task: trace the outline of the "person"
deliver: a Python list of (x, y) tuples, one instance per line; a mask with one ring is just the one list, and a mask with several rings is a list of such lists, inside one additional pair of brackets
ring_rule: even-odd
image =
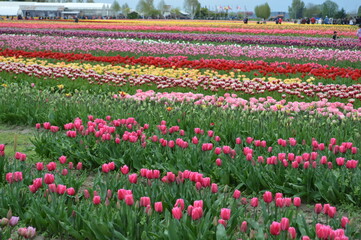
[(278, 21), (280, 25), (282, 22), (282, 18), (279, 18)]
[(359, 28), (357, 32), (357, 34), (356, 34), (359, 39), (359, 40), (361, 44), (361, 25), (360, 23)]
[(246, 16), (243, 21), (245, 25), (246, 24), (248, 23), (248, 18)]
[(78, 23), (79, 21), (78, 17), (76, 15), (75, 19), (75, 23)]
[(313, 16), (310, 20), (312, 24), (315, 24), (316, 20)]
[(334, 31), (333, 37), (332, 35), (333, 40), (337, 40), (339, 37), (337, 35), (337, 31)]

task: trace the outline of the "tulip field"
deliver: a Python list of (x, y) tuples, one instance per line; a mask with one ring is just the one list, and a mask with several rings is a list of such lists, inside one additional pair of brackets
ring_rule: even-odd
[[(357, 27), (336, 25), (260, 24), (231, 21), (169, 20), (117, 20), (37, 21), (0, 21), (0, 135), (4, 128), (21, 126), (29, 129), (28, 149), (17, 150), (17, 140), (0, 139), (0, 239), (173, 239), (257, 239), (309, 239), (332, 240), (360, 239), (361, 175), (361, 42), (356, 37)], [(333, 31), (338, 31), (340, 39), (332, 40)]]

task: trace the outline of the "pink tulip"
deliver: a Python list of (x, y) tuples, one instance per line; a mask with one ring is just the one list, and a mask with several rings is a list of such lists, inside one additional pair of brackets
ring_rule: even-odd
[(241, 232), (246, 233), (247, 231), (248, 226), (246, 225), (248, 225), (247, 222), (248, 221), (243, 221), (241, 225), (240, 230)]
[(218, 191), (218, 185), (214, 183), (212, 183), (211, 186), (211, 192), (213, 193), (217, 193)]
[(71, 187), (71, 188), (66, 189), (67, 194), (73, 196), (75, 195), (75, 189)]
[(82, 170), (83, 165), (82, 162), (78, 162), (76, 168), (78, 170)]
[(201, 218), (203, 215), (203, 209), (200, 207), (193, 207), (191, 214), (191, 216), (193, 220), (197, 220)]
[(126, 204), (129, 206), (133, 205), (134, 203), (133, 195), (131, 194), (126, 194), (124, 199)]
[(341, 220), (341, 227), (345, 229), (347, 224), (349, 224), (349, 219), (346, 217), (342, 217)]
[(289, 227), (288, 230), (289, 235), (291, 239), (296, 239), (297, 235), (296, 229), (293, 227)]
[(137, 183), (137, 177), (138, 177), (136, 173), (128, 175), (129, 182), (135, 184)]
[(162, 202), (155, 202), (154, 207), (155, 211), (160, 213), (163, 212), (163, 207)]
[(268, 191), (267, 191), (263, 194), (263, 198), (264, 202), (269, 204), (270, 203), (273, 201), (272, 193)]
[(223, 208), (221, 209), (220, 218), (224, 220), (229, 220), (231, 215), (231, 209), (226, 208)]
[(301, 198), (297, 197), (296, 196), (293, 200), (293, 202), (294, 206), (299, 207), (300, 207), (301, 203)]
[(108, 173), (110, 171), (109, 166), (108, 164), (103, 164), (102, 167), (102, 172), (104, 173)]
[(281, 224), (277, 222), (273, 222), (270, 226), (270, 232), (273, 236), (274, 234), (275, 236), (280, 234), (281, 230)]
[(140, 200), (140, 206), (145, 207), (151, 204), (150, 198), (148, 197), (141, 197)]
[(59, 184), (58, 186), (57, 184), (56, 191), (57, 193), (61, 195), (62, 195), (66, 192), (66, 188), (67, 189), (65, 185)]
[(36, 164), (36, 168), (38, 171), (42, 171), (44, 167), (43, 162), (37, 162)]
[(126, 165), (124, 165), (124, 166), (120, 168), (120, 169), (123, 175), (124, 174), (125, 175), (129, 173), (129, 167)]
[(178, 207), (183, 211), (185, 207), (185, 204), (183, 199), (177, 199), (175, 205), (174, 203), (174, 207)]
[(258, 198), (252, 198), (250, 202), (250, 205), (253, 207), (257, 207), (258, 205)]
[(95, 205), (99, 205), (101, 203), (101, 199), (100, 196), (94, 196), (93, 199), (93, 204)]
[(172, 214), (174, 218), (179, 220), (180, 218), (181, 220), (183, 213), (182, 215), (182, 211), (181, 208), (177, 207), (174, 207), (172, 210)]
[(238, 190), (235, 190), (233, 194), (233, 198), (238, 199), (240, 198), (241, 194), (242, 193)]
[(221, 166), (222, 164), (222, 160), (219, 158), (216, 159), (216, 164), (217, 166)]
[(321, 213), (323, 208), (322, 205), (323, 204), (315, 204), (314, 211), (316, 214), (320, 214)]
[(53, 174), (46, 173), (44, 177), (44, 181), (46, 184), (50, 184), (54, 183), (55, 178)]
[(287, 231), (289, 229), (290, 225), (289, 219), (287, 218), (282, 218), (280, 223), (281, 225), (281, 230), (283, 231)]

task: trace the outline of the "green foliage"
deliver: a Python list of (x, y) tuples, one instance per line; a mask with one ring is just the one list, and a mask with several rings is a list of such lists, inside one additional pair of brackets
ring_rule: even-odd
[(308, 3), (304, 10), (304, 16), (310, 18), (314, 17), (318, 17), (322, 15), (321, 9), (321, 5), (317, 4)]
[(111, 6), (111, 8), (115, 15), (117, 15), (120, 10), (121, 10), (121, 6), (119, 4), (117, 0), (114, 0), (114, 1)]
[(159, 12), (159, 11), (155, 9), (154, 4), (154, 0), (140, 0), (138, 3), (136, 8), (139, 13), (145, 17), (152, 17), (154, 18)]
[(255, 12), (256, 16), (260, 18), (267, 19), (270, 17), (271, 11), (269, 6), (268, 3), (264, 3), (266, 4), (256, 6), (255, 8)]
[(338, 11), (338, 7), (337, 3), (334, 2), (330, 0), (326, 0), (321, 6), (321, 9), (323, 17), (335, 17)]
[(184, 0), (184, 8), (187, 13), (190, 14), (191, 19), (194, 19), (195, 15), (196, 17), (197, 10), (198, 12), (201, 6), (198, 0)]
[(288, 7), (289, 13), (291, 18), (296, 19), (302, 18), (304, 14), (303, 15), (304, 11), (305, 5), (303, 1), (301, 0), (293, 0), (291, 6)]

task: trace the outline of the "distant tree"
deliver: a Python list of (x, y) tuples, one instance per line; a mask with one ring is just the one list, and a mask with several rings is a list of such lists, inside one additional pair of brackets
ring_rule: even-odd
[(335, 15), (335, 18), (341, 19), (346, 17), (346, 13), (343, 7), (342, 9), (338, 11)]
[(207, 7), (203, 7), (199, 8), (196, 14), (197, 18), (206, 19), (210, 16), (211, 12)]
[(192, 20), (196, 16), (197, 10), (198, 12), (200, 8), (200, 4), (198, 0), (185, 0), (184, 3), (184, 8), (186, 12), (190, 14)]
[(121, 11), (123, 15), (127, 18), (129, 13), (130, 13), (130, 9), (127, 3), (123, 4), (121, 7)]
[(357, 15), (360, 16), (361, 16), (361, 4), (358, 9)]
[(164, 0), (161, 0), (158, 4), (157, 8), (160, 12), (160, 13), (163, 17), (166, 10), (165, 5), (166, 7), (166, 4)]
[(154, 12), (154, 10), (156, 10), (154, 6), (154, 0), (140, 0), (136, 8), (138, 12), (142, 14), (144, 16), (150, 17)]
[(140, 17), (138, 13), (133, 11), (134, 12), (130, 12), (127, 16), (128, 19), (139, 19)]
[(337, 3), (334, 2), (330, 0), (327, 0), (322, 4), (321, 9), (323, 17), (327, 17), (325, 16), (331, 17), (335, 17), (338, 11), (338, 7)]
[(94, 3), (94, 0), (87, 0), (87, 3)]
[(267, 19), (270, 17), (271, 11), (269, 6), (268, 3), (264, 3), (266, 4), (256, 6), (255, 9), (255, 13), (257, 17)]
[(117, 0), (114, 0), (114, 1), (111, 6), (111, 10), (113, 11), (116, 16), (118, 13), (121, 9), (121, 8)]
[(311, 18), (314, 17), (318, 17), (322, 15), (321, 10), (321, 5), (317, 5), (310, 3), (305, 7), (304, 12), (304, 16), (307, 17)]
[(178, 8), (172, 8), (170, 12), (171, 12), (171, 17), (177, 19), (180, 17), (181, 13), (180, 9)]
[(302, 18), (305, 6), (304, 2), (301, 0), (293, 0), (291, 6), (288, 7), (289, 13), (291, 18), (296, 19)]

